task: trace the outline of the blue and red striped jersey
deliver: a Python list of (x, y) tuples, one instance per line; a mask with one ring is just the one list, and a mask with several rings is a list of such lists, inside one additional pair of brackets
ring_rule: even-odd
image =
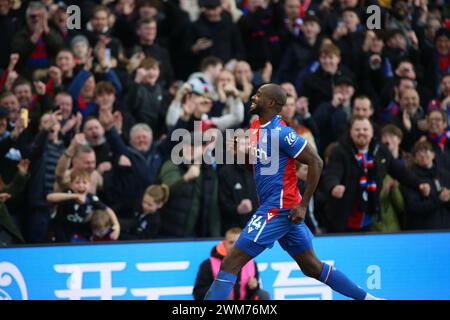
[(257, 192), (261, 207), (268, 208), (291, 208), (297, 205), (301, 202), (301, 198), (297, 183), (298, 179), (296, 175), (296, 162), (295, 158), (304, 150), (307, 142), (283, 121), (279, 115), (275, 115), (267, 124), (261, 125), (258, 118), (251, 123), (251, 127), (250, 145), (252, 150), (254, 175), (256, 183)]

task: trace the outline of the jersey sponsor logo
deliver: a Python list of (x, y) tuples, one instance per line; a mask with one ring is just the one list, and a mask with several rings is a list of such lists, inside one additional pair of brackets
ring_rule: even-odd
[(75, 214), (71, 214), (67, 215), (67, 220), (73, 223), (82, 223), (84, 222), (84, 218), (80, 217), (76, 212)]
[(297, 140), (297, 135), (293, 132), (291, 132), (284, 138), (286, 142), (287, 142), (289, 146), (292, 146)]
[(253, 147), (253, 153), (256, 157), (258, 159), (262, 161), (266, 161), (268, 160), (268, 156), (266, 151), (260, 148), (257, 148)]

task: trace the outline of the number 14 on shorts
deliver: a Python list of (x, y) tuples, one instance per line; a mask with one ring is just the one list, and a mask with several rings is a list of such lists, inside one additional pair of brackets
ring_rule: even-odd
[(261, 227), (262, 223), (261, 219), (262, 221), (263, 216), (261, 216), (253, 215), (248, 225), (248, 233), (250, 233), (254, 230), (259, 230)]

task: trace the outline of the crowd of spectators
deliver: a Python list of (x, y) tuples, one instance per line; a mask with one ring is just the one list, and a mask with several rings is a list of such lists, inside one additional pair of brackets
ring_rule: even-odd
[[(317, 150), (325, 162), (320, 184), (309, 206), (306, 222), (315, 234), (376, 231), (391, 232), (450, 228), (450, 4), (443, 0), (59, 0), (0, 0), (0, 224), (0, 245), (31, 243), (103, 241), (145, 239), (223, 237), (230, 228), (243, 228), (259, 205), (250, 164), (222, 164), (215, 161), (214, 143), (184, 143), (180, 151), (186, 164), (176, 164), (170, 156), (176, 144), (170, 137), (175, 129), (186, 129), (196, 141), (194, 121), (201, 121), (201, 132), (221, 137), (227, 129), (248, 128), (252, 119), (248, 112), (252, 96), (263, 83), (279, 83), (289, 95), (281, 117)], [(81, 29), (68, 28), (70, 4), (81, 7)], [(380, 29), (367, 29), (368, 5), (378, 5)], [(298, 163), (299, 188), (303, 191), (308, 168)], [(192, 161), (205, 153), (213, 160), (199, 164)]]

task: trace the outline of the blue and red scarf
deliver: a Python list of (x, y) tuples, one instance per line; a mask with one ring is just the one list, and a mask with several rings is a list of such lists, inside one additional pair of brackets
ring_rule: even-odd
[(429, 139), (437, 144), (441, 150), (442, 151), (444, 151), (447, 140), (448, 139), (450, 138), (450, 131), (444, 131), (443, 133), (439, 135), (431, 133), (429, 135)]
[(355, 156), (362, 173), (359, 180), (359, 184), (362, 191), (373, 192), (377, 191), (377, 186), (375, 178), (377, 177), (374, 171), (375, 163), (372, 156), (368, 152), (364, 153), (359, 151)]
[(374, 217), (379, 218), (379, 207), (377, 204), (377, 189), (375, 163), (373, 153), (369, 151), (365, 152), (358, 151), (356, 148), (352, 148), (353, 154), (358, 164), (358, 168), (360, 172), (358, 194), (353, 201), (351, 211), (347, 223), (347, 228), (353, 230), (359, 230), (368, 227), (374, 221)]
[(45, 42), (43, 38), (41, 37), (35, 45), (34, 49), (29, 56), (29, 57), (26, 62), (27, 66), (33, 69), (43, 68), (47, 68), (49, 65), (49, 60)]

